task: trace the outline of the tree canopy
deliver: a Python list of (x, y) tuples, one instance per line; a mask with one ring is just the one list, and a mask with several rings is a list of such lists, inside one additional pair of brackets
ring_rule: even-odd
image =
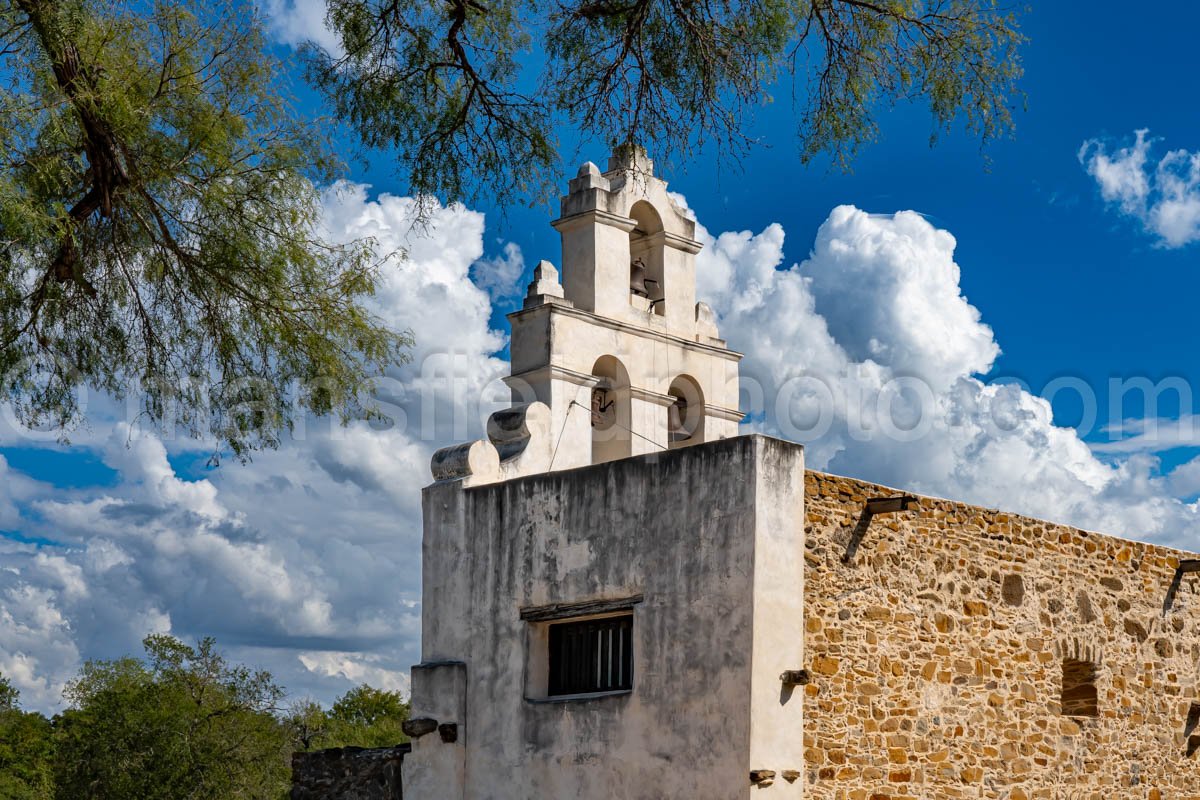
[(320, 187), (339, 174), (321, 133), (296, 115), (280, 89), (284, 76), (265, 43), (261, 20), (246, 1), (122, 3), (118, 0), (0, 0), (0, 72), (8, 83), (0, 98), (0, 388), (28, 425), (70, 428), (81, 416), (75, 390), (84, 385), (116, 394), (142, 392), (144, 413), (179, 424), (195, 435), (212, 434), (239, 453), (276, 441), (300, 407), (352, 416), (369, 412), (363, 380), (402, 357), (406, 336), (387, 329), (361, 302), (373, 290), (378, 268), (367, 242), (333, 245), (319, 231)]
[[(367, 240), (335, 245), (320, 229), (320, 191), (343, 173), (328, 147), (328, 130), (300, 117), (286, 95), (287, 73), (274, 58), (253, 0), (0, 0), (0, 295), (0, 395), (29, 426), (69, 431), (83, 417), (79, 387), (140, 398), (140, 413), (198, 436), (211, 436), (240, 454), (277, 443), (299, 413), (334, 413), (344, 420), (374, 414), (370, 379), (405, 356), (408, 334), (390, 329), (366, 309), (381, 268)], [(827, 152), (843, 165), (878, 132), (877, 113), (900, 100), (925, 99), (938, 131), (959, 118), (985, 141), (1011, 131), (1021, 38), (1015, 13), (990, 0), (327, 0), (327, 22), (340, 44), (333, 52), (306, 46), (306, 75), (367, 147), (393, 150), (407, 192), (447, 202), (489, 196), (499, 203), (548, 198), (557, 182), (559, 125), (614, 145), (641, 144), (658, 158), (684, 158), (711, 141), (736, 158), (753, 143), (748, 132), (754, 110), (791, 85), (801, 159)]]
[(5, 677), (0, 674), (0, 798), (7, 800), (50, 800), (53, 796), (52, 754), (53, 750), (51, 722), (39, 714), (22, 712), (18, 706), (19, 693)]
[(348, 691), (327, 710), (312, 700), (302, 700), (293, 704), (285, 718), (299, 747), (304, 750), (337, 747), (387, 747), (408, 741), (408, 736), (402, 732), (402, 723), (409, 718), (409, 705), (398, 692), (378, 689), (363, 684)]
[(289, 781), (290, 739), (272, 714), (283, 693), (267, 673), (228, 663), (208, 638), (193, 648), (170, 636), (154, 635), (145, 640), (146, 658), (87, 663), (65, 694), (72, 705), (57, 722), (55, 783), (58, 797), (142, 800), (253, 800), (278, 800)]
[(639, 143), (657, 157), (687, 157), (708, 141), (736, 158), (753, 143), (746, 132), (754, 108), (772, 100), (771, 91), (792, 89), (800, 157), (806, 161), (825, 151), (847, 166), (858, 148), (878, 135), (877, 112), (900, 100), (926, 98), (938, 130), (960, 117), (984, 141), (1009, 132), (1021, 69), (1018, 48), (1023, 40), (1015, 12), (989, 0), (450, 0), (329, 0), (327, 22), (340, 39), (340, 52), (308, 46), (308, 71), (332, 104), (371, 147), (394, 147), (411, 192), (461, 200), (485, 193), (506, 201), (525, 195), (544, 196), (554, 188), (557, 147), (551, 132), (561, 123), (613, 145)]
[(408, 741), (400, 727), (408, 715), (408, 705), (398, 693), (361, 685), (349, 690), (326, 709), (311, 699), (295, 702), (287, 712), (279, 708), (284, 692), (269, 673), (227, 661), (210, 638), (190, 646), (171, 636), (153, 635), (144, 640), (145, 656), (87, 662), (64, 693), (70, 707), (52, 719), (20, 709), (18, 691), (0, 674), (0, 799), (21, 800), (282, 800), (290, 787), (290, 756), (293, 751), (347, 746), (390, 747)]

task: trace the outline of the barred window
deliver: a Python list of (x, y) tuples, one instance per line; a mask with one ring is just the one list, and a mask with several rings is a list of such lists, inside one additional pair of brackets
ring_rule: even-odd
[(553, 624), (549, 628), (549, 681), (548, 694), (552, 696), (628, 690), (632, 688), (632, 614), (611, 617)]

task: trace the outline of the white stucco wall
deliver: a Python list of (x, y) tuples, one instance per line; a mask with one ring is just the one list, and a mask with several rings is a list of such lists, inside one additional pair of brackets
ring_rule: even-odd
[[(750, 769), (802, 770), (802, 692), (783, 692), (779, 673), (803, 666), (803, 456), (801, 447), (756, 435), (472, 488), (447, 480), (426, 488), (422, 659), (427, 662), (451, 660), (465, 663), (466, 699), (458, 744), (444, 746), (435, 734), (422, 738), (405, 764), (405, 798), (700, 798), (799, 797), (803, 781), (752, 787)], [(529, 662), (534, 627), (519, 617), (528, 606), (634, 597), (643, 598), (634, 608), (634, 682), (630, 693), (583, 700), (536, 702), (526, 697), (535, 665)], [(432, 762), (444, 760), (440, 747), (463, 747), (461, 796), (452, 775), (439, 785)], [(445, 700), (419, 696), (414, 683), (414, 716), (448, 708)]]

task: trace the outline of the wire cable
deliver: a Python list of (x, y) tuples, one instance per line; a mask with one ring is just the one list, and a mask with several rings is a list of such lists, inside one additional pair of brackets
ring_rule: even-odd
[(564, 414), (564, 418), (562, 426), (560, 428), (560, 432), (556, 442), (549, 467), (547, 471), (552, 471), (554, 462), (565, 431), (565, 427), (567, 423), (571, 409), (571, 406), (580, 405), (574, 400), (572, 400), (568, 407), (566, 414)]
[[(614, 420), (611, 424), (656, 446), (663, 450), (669, 450), (669, 448), (627, 427), (622, 425)], [(587, 408), (573, 399), (569, 405), (578, 406), (585, 409)], [(561, 441), (561, 432), (560, 439)]]

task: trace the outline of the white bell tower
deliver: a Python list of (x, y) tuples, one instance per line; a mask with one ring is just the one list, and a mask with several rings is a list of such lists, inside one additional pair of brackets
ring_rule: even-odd
[(803, 448), (760, 436), (738, 436), (738, 365), (740, 358), (719, 337), (711, 310), (695, 297), (696, 224), (672, 200), (643, 152), (630, 148), (610, 160), (607, 172), (585, 163), (561, 200), (562, 274), (546, 260), (538, 264), (522, 308), (511, 314), (512, 407), (490, 415), (485, 439), (442, 449), (433, 457), (434, 482), (423, 490), (421, 663), (412, 668), (412, 750), (403, 760), (403, 794), (417, 800), (636, 799), (665, 797), (798, 800), (804, 796), (804, 651), (805, 508)]
[(434, 477), (467, 477), (477, 484), (541, 472), (571, 468), (735, 436), (742, 415), (738, 410), (738, 353), (731, 351), (718, 336), (712, 309), (696, 300), (695, 257), (702, 245), (695, 240), (695, 222), (670, 199), (666, 182), (654, 176), (653, 165), (641, 148), (627, 147), (611, 158), (605, 173), (589, 161), (580, 168), (561, 201), (561, 216), (552, 223), (562, 238), (562, 281), (551, 262), (539, 262), (522, 309), (510, 314), (512, 375), (505, 379), (512, 392), (514, 408), (494, 415), (488, 426), (489, 439), (440, 451), (434, 458)]

